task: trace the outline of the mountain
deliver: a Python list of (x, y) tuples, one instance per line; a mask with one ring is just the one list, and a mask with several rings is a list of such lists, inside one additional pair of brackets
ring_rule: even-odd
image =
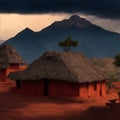
[(0, 44), (2, 44), (4, 41), (5, 40), (0, 40)]
[(59, 48), (58, 43), (60, 41), (66, 39), (66, 37), (70, 36), (73, 38), (71, 39), (78, 40), (79, 42), (79, 47), (73, 49), (73, 51), (78, 51), (82, 52), (89, 57), (112, 57), (119, 53), (120, 53), (120, 34), (113, 32), (108, 31), (104, 29), (99, 26), (93, 24), (85, 19), (80, 17), (76, 15), (74, 15), (67, 19), (60, 21), (56, 21), (49, 26), (38, 32), (35, 32), (31, 30), (28, 28), (25, 29), (19, 33), (14, 37), (7, 40), (5, 43), (8, 43), (15, 47), (21, 56), (29, 63), (40, 56), (43, 52), (48, 51), (55, 51), (62, 50), (62, 48)]

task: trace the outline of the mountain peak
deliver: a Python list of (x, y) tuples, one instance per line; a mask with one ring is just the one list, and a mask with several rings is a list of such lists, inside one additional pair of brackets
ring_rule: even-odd
[(87, 21), (86, 19), (82, 18), (77, 15), (73, 15), (67, 20), (71, 22), (71, 24), (78, 26), (76, 27), (82, 27), (80, 28), (85, 27), (92, 24), (90, 23), (92, 22)]
[(71, 26), (80, 27), (78, 28), (83, 28), (88, 26), (91, 25), (91, 22), (87, 21), (86, 19), (82, 18), (77, 15), (73, 15), (68, 19), (66, 19), (62, 21), (57, 21), (52, 24), (55, 28), (63, 28)]
[(33, 32), (30, 28), (26, 27), (23, 31), (29, 32)]
[(68, 19), (73, 20), (77, 20), (82, 19), (77, 15), (73, 15)]
[(30, 29), (31, 28), (26, 27), (26, 28), (22, 30), (22, 31), (17, 34), (19, 36), (25, 36), (26, 34), (30, 34), (29, 35), (35, 32)]

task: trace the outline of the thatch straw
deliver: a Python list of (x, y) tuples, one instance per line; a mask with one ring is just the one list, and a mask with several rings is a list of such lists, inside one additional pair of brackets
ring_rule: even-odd
[(15, 47), (14, 49), (11, 45), (5, 44), (1, 45), (0, 46), (0, 68), (7, 68), (9, 65), (10, 64), (16, 63), (21, 64), (25, 64), (25, 63), (21, 57), (20, 56), (15, 49)]
[(97, 67), (95, 67), (95, 65), (82, 54), (81, 53), (69, 52), (45, 52), (40, 58), (36, 60), (32, 63), (31, 63), (27, 69), (21, 72), (15, 73), (11, 73), (9, 76), (10, 79), (17, 80), (39, 80), (43, 79), (58, 80), (65, 80), (73, 82), (80, 82), (78, 83), (88, 82), (99, 81), (107, 79), (107, 75)]

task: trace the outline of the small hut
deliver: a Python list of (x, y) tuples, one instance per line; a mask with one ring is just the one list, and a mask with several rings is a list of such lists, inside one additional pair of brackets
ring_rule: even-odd
[(106, 94), (106, 82), (107, 78), (106, 74), (93, 64), (91, 63), (89, 59), (85, 57), (82, 53), (70, 52), (46, 52), (39, 58), (29, 65), (28, 68), (23, 71), (9, 74), (9, 78), (16, 81), (17, 82), (17, 86), (20, 90), (22, 93), (26, 94), (44, 96), (63, 97), (84, 97), (105, 96)]
[(10, 72), (23, 70), (24, 69), (26, 68), (25, 63), (18, 53), (17, 52), (12, 46), (7, 44), (2, 44), (4, 45), (0, 45), (0, 83), (1, 81), (5, 81), (7, 80), (7, 76)]

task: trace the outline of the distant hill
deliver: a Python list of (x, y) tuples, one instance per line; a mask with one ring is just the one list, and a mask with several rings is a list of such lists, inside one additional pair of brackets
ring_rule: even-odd
[(105, 68), (105, 71), (111, 72), (115, 71), (116, 68), (113, 62), (116, 61), (112, 58), (93, 58), (91, 59), (94, 63), (94, 64), (98, 65), (98, 66), (103, 68), (104, 70)]
[(113, 76), (115, 79), (120, 81), (120, 67), (116, 67), (114, 64), (114, 61), (116, 61), (112, 58), (95, 58), (91, 59), (91, 60), (94, 64), (100, 66), (98, 67), (102, 67), (100, 68), (110, 76)]
[(74, 51), (83, 52), (86, 56), (91, 57), (112, 57), (119, 53), (120, 53), (120, 34), (113, 32), (108, 31), (104, 29), (99, 26), (95, 25), (88, 21), (76, 15), (74, 15), (67, 19), (60, 21), (56, 21), (52, 24), (44, 29), (38, 32), (34, 32), (28, 28), (25, 29), (19, 33), (14, 37), (7, 40), (5, 43), (8, 43), (15, 47), (21, 56), (29, 63), (40, 56), (43, 52), (48, 51), (55, 51), (62, 50), (62, 49), (58, 47), (58, 42), (61, 40), (63, 40), (70, 35), (72, 38), (79, 41), (79, 45), (77, 48), (73, 49)]

